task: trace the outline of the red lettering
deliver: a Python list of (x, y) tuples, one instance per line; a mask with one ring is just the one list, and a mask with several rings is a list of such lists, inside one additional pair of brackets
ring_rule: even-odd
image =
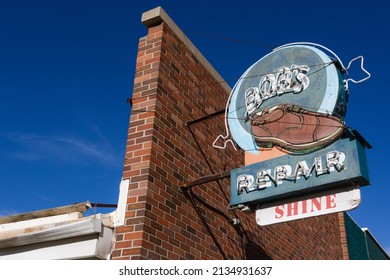
[(276, 207), (275, 212), (275, 219), (279, 219), (283, 217), (284, 213), (284, 205), (280, 205)]
[(318, 209), (316, 210), (321, 210), (321, 197), (317, 197), (319, 198), (315, 198), (311, 199), (311, 203), (312, 209), (311, 207), (311, 212), (314, 212), (315, 211), (314, 206)]
[(302, 201), (302, 214), (306, 214), (307, 212), (307, 200), (303, 200), (305, 201)]
[(326, 208), (328, 209), (337, 207), (336, 206), (336, 201), (335, 203), (336, 195), (337, 194), (332, 194), (334, 195), (330, 195), (326, 196)]
[(293, 216), (298, 214), (298, 202), (293, 202), (295, 203), (291, 203), (287, 204), (287, 216)]
[(302, 214), (307, 214), (310, 212), (314, 212), (323, 210), (328, 209), (336, 208), (336, 194), (319, 197), (309, 199), (290, 203), (276, 206), (274, 212), (274, 219), (281, 219)]

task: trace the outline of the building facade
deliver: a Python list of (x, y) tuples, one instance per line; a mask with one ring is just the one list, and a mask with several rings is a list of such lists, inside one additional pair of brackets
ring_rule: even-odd
[(341, 212), (265, 226), (258, 226), (255, 213), (237, 208), (229, 209), (230, 191), (229, 171), (245, 165), (244, 151), (228, 146), (224, 149), (215, 149), (212, 144), (225, 130), (225, 107), (231, 90), (218, 73), (160, 6), (143, 14), (141, 22), (147, 27), (147, 35), (139, 39), (133, 95), (130, 101), (132, 108), (130, 117), (123, 171), (117, 209), (109, 214), (84, 217), (80, 214), (86, 209), (76, 209), (72, 206), (58, 212), (51, 209), (39, 217), (34, 213), (0, 219), (0, 259), (88, 259), (137, 260), (246, 260), (254, 259), (291, 260), (304, 259), (309, 260), (390, 259), (386, 253), (367, 230), (360, 229), (348, 214)]
[(229, 198), (229, 178), (225, 176), (227, 172), (244, 164), (244, 154), (231, 148), (219, 150), (212, 147), (212, 143), (224, 130), (224, 110), (231, 89), (223, 79), (166, 13), (159, 7), (142, 14), (142, 21), (149, 33), (139, 41), (131, 114), (129, 126), (123, 178), (128, 184), (125, 220), (124, 225), (116, 228), (112, 259), (349, 259), (344, 214), (334, 214), (275, 225), (260, 227), (256, 224), (254, 213), (243, 213), (239, 210), (228, 210)]

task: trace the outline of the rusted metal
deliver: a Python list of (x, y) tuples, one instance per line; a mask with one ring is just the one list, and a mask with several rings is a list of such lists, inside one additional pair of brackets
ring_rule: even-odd
[(212, 239), (213, 240), (215, 245), (225, 261), (226, 259), (227, 261), (227, 257), (223, 249), (215, 235), (211, 229), (200, 208), (197, 204), (193, 193), (190, 189), (186, 194), (187, 198), (189, 199), (199, 218), (202, 222), (206, 230), (209, 234), (209, 235)]
[(79, 203), (71, 205), (53, 208), (18, 214), (4, 217), (0, 217), (0, 224), (4, 224), (8, 223), (24, 221), (34, 219), (52, 216), (71, 213), (76, 212), (83, 212), (87, 210), (91, 207), (91, 205), (88, 200), (87, 202)]
[(186, 126), (190, 126), (192, 125), (203, 121), (214, 117), (225, 113), (225, 109), (221, 110), (220, 110), (208, 115), (202, 117), (191, 121), (186, 122)]
[(225, 177), (230, 177), (230, 172), (224, 172), (222, 173), (209, 175), (207, 176), (201, 177), (191, 182), (187, 182), (180, 186), (183, 189), (190, 188), (199, 185), (203, 184), (220, 179), (227, 178)]
[(90, 203), (91, 207), (102, 208), (116, 208), (117, 206), (117, 204), (113, 204), (101, 203), (94, 203), (92, 202)]

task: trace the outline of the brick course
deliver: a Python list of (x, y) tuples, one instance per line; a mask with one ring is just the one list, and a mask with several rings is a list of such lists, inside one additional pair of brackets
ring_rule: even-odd
[[(123, 173), (123, 179), (130, 179), (125, 225), (116, 229), (116, 240), (111, 259), (344, 259), (348, 256), (344, 233), (342, 215), (335, 214), (261, 227), (256, 224), (254, 214), (244, 214), (239, 211), (228, 211), (230, 179), (226, 178), (196, 186), (184, 193), (180, 191), (180, 187), (185, 182), (193, 181), (204, 176), (224, 172), (242, 165), (244, 160), (243, 153), (230, 147), (225, 150), (218, 150), (212, 147), (212, 143), (218, 135), (225, 132), (223, 114), (189, 126), (188, 122), (224, 109), (228, 98), (228, 93), (221, 82), (216, 79), (164, 21), (149, 28), (147, 36), (140, 39), (136, 65), (134, 84), (132, 112), (130, 118)], [(241, 226), (235, 228), (230, 221), (235, 218), (241, 219)]]

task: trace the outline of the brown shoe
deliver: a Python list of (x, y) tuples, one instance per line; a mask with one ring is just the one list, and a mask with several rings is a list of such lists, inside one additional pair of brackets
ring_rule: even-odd
[(346, 127), (342, 119), (337, 117), (321, 113), (308, 111), (297, 106), (286, 104), (271, 107), (271, 109), (252, 114), (251, 119), (252, 132), (256, 142), (259, 147), (270, 147), (276, 145), (288, 151), (298, 153), (308, 152), (322, 147), (331, 143), (342, 135)]

